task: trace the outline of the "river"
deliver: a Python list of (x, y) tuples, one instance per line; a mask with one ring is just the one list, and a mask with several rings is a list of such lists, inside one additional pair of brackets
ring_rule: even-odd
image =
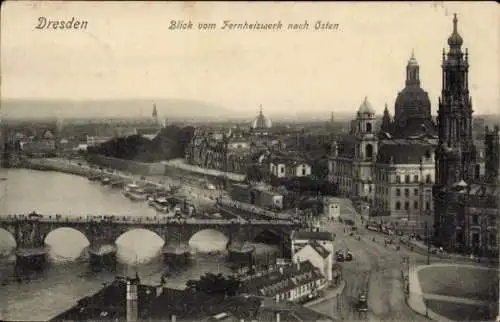
[[(44, 272), (28, 276), (21, 280), (14, 279), (15, 245), (12, 235), (0, 228), (0, 320), (21, 321), (36, 321), (47, 320), (74, 305), (76, 301), (99, 290), (103, 284), (112, 281), (117, 274), (129, 274), (137, 272), (144, 283), (157, 284), (166, 267), (159, 253), (164, 243), (162, 238), (154, 233), (143, 229), (132, 230), (120, 236), (116, 241), (118, 264), (116, 273), (110, 272), (91, 273), (87, 265), (86, 250), (89, 242), (85, 236), (75, 230), (68, 228), (60, 228), (52, 232), (46, 237), (45, 242), (49, 249), (47, 268)], [(0, 178), (6, 178), (0, 182), (0, 215), (15, 214), (27, 214), (33, 211), (43, 214), (60, 214), (78, 216), (89, 214), (112, 215), (151, 216), (156, 212), (144, 203), (131, 202), (118, 190), (92, 182), (83, 177), (54, 172), (46, 172), (18, 169), (0, 169)], [(189, 267), (173, 274), (166, 282), (169, 287), (182, 288), (187, 280), (197, 278), (205, 272), (231, 273), (224, 256), (227, 237), (217, 231), (205, 230), (194, 235), (189, 242), (192, 254), (192, 261)], [(256, 245), (259, 253), (269, 251), (273, 246)], [(209, 256), (208, 251), (220, 251), (221, 256)]]

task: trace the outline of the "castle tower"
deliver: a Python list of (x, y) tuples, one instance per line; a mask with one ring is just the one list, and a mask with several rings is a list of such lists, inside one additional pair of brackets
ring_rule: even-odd
[(472, 101), (469, 95), (468, 82), (468, 54), (466, 49), (465, 55), (460, 48), (464, 42), (457, 29), (457, 17), (455, 13), (453, 21), (453, 32), (448, 39), (449, 51), (446, 55), (443, 49), (442, 68), (442, 92), (439, 100), (438, 121), (439, 142), (436, 153), (436, 184), (440, 186), (448, 186), (463, 180), (467, 183), (477, 180), (476, 153), (472, 133)]
[(138, 321), (138, 285), (140, 284), (140, 280), (136, 272), (136, 277), (133, 278), (127, 277), (126, 282), (126, 304), (127, 318), (127, 322), (133, 322)]

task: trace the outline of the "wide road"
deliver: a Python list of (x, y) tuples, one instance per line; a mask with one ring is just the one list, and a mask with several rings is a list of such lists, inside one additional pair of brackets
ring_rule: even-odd
[[(334, 299), (309, 307), (316, 311), (348, 321), (366, 320), (371, 321), (426, 321), (425, 318), (415, 313), (405, 304), (404, 285), (402, 274), (402, 257), (412, 254), (404, 248), (398, 251), (393, 247), (384, 247), (383, 236), (361, 229), (359, 233), (359, 241), (357, 235), (351, 236), (344, 232), (344, 225), (337, 222), (323, 225), (327, 230), (336, 233), (335, 249), (349, 249), (353, 255), (353, 261), (342, 263), (343, 269), (343, 278), (347, 284), (339, 301)], [(369, 310), (367, 314), (359, 314), (356, 309), (358, 298), (363, 291), (367, 293)], [(337, 305), (340, 305), (340, 310), (337, 310)], [(372, 237), (376, 237), (373, 243)]]

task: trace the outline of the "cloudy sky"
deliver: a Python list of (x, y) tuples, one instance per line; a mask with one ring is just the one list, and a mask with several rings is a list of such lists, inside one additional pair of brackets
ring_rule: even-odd
[[(470, 88), (476, 113), (492, 113), (500, 110), (500, 6), (494, 2), (469, 3), (439, 2), (415, 3), (256, 3), (108, 2), (15, 2), (3, 3), (1, 21), (1, 99), (68, 99), (77, 100), (100, 99), (192, 99), (228, 108), (237, 113), (256, 112), (261, 103), (270, 114), (302, 112), (320, 113), (334, 111), (341, 114), (354, 112), (366, 95), (379, 114), (387, 101), (392, 111), (397, 93), (404, 87), (405, 67), (413, 47), (421, 69), (422, 87), (429, 92), (434, 114), (441, 88), (441, 53), (452, 30), (452, 15), (456, 12), (459, 18), (458, 28), (470, 55)], [(200, 22), (213, 22), (221, 25), (222, 21), (274, 23), (280, 20), (285, 28), (280, 31), (229, 31), (169, 30), (170, 20), (192, 21), (195, 27)], [(36, 30), (39, 17), (55, 20), (68, 20), (72, 18), (89, 21), (86, 30)], [(316, 31), (313, 27), (318, 20), (339, 24), (338, 31)], [(306, 22), (310, 25), (307, 31), (286, 30), (287, 24)]]

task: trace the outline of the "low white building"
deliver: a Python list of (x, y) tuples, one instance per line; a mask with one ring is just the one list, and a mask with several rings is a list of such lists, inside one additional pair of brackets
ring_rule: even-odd
[(312, 265), (319, 269), (329, 282), (331, 282), (333, 278), (332, 268), (334, 259), (333, 257), (333, 253), (329, 251), (324, 247), (317, 242), (316, 241), (312, 241), (293, 254), (292, 259), (293, 263), (300, 263), (305, 261), (309, 261)]
[(292, 254), (296, 253), (311, 242), (316, 242), (320, 245), (324, 247), (328, 252), (334, 253), (334, 249), (333, 242), (335, 237), (333, 233), (322, 231), (294, 231), (291, 237), (291, 241), (292, 245), (291, 246)]
[(324, 198), (323, 203), (323, 214), (329, 219), (338, 219), (340, 216), (340, 207), (339, 203), (330, 198)]
[(287, 178), (306, 177), (311, 175), (312, 171), (312, 167), (307, 162), (299, 160), (291, 159), (293, 160), (280, 159), (276, 158), (276, 159), (270, 161), (269, 166), (269, 170), (272, 175), (278, 178)]

